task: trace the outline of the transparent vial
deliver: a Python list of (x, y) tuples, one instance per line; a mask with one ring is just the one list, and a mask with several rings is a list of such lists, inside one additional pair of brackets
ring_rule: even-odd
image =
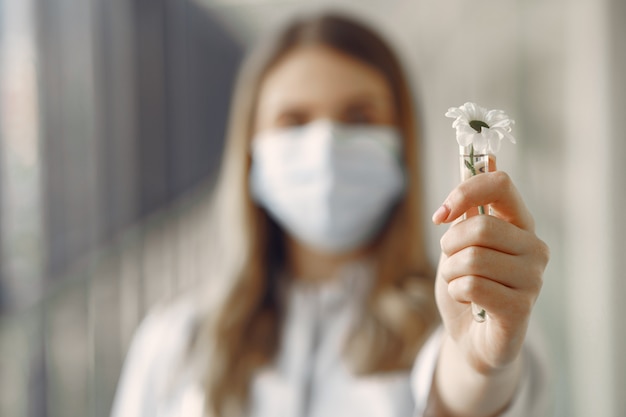
[[(476, 151), (471, 145), (466, 147), (459, 146), (459, 164), (461, 181), (465, 181), (473, 176), (489, 172), (495, 170), (495, 156), (485, 151)], [(479, 323), (486, 321), (487, 317), (487, 313), (485, 309), (478, 305), (472, 302), (471, 307), (474, 320)], [(480, 206), (475, 209), (468, 212), (472, 214), (476, 213), (481, 215), (488, 214), (492, 214), (489, 207)], [(467, 219), (468, 213), (464, 213), (463, 219)]]

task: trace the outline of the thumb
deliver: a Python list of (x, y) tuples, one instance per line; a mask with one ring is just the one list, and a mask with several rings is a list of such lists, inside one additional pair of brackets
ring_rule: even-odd
[(525, 230), (534, 231), (534, 221), (509, 175), (502, 171), (496, 171), (474, 176), (464, 181), (451, 191), (441, 207), (435, 213), (432, 220), (436, 224), (451, 223), (472, 208), (489, 205), (494, 215)]

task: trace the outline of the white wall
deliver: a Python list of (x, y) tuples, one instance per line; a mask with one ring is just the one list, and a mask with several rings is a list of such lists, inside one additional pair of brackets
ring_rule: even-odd
[(565, 232), (563, 239), (566, 259), (564, 272), (567, 278), (567, 343), (570, 353), (570, 369), (572, 380), (572, 397), (577, 415), (624, 415), (626, 411), (624, 399), (624, 373), (626, 364), (623, 353), (625, 330), (621, 318), (626, 312), (622, 300), (625, 288), (622, 279), (625, 238), (623, 233), (626, 223), (621, 215), (621, 206), (624, 201), (623, 136), (619, 124), (625, 98), (623, 71), (625, 65), (623, 20), (626, 15), (622, 2), (580, 1), (570, 8), (568, 27), (568, 55), (566, 79), (567, 90), (567, 145), (565, 155), (567, 180), (562, 184), (566, 191)]

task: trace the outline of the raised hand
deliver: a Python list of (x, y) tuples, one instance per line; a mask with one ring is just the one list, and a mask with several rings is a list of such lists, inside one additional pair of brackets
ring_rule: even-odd
[[(453, 223), (441, 239), (441, 257), (437, 276), (436, 291), (437, 302), (447, 334), (443, 355), (457, 355), (453, 360), (467, 364), (467, 370), (485, 376), (485, 384), (489, 384), (488, 377), (505, 371), (518, 357), (524, 340), (532, 309), (541, 289), (543, 273), (549, 258), (548, 246), (534, 233), (534, 221), (507, 173), (497, 171), (473, 177), (461, 183), (450, 193), (442, 206), (433, 216), (434, 224)], [(478, 324), (472, 317), (471, 301), (487, 310), (487, 321)], [(461, 221), (463, 214), (480, 205), (490, 206), (493, 215), (473, 215)], [(440, 364), (447, 358), (441, 357)]]

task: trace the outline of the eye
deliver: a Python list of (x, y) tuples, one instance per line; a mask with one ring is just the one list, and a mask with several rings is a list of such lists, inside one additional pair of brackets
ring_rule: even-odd
[(373, 124), (377, 122), (370, 107), (366, 105), (358, 104), (360, 105), (354, 105), (347, 108), (342, 118), (342, 122), (349, 124)]
[(280, 114), (276, 121), (276, 127), (292, 127), (301, 126), (308, 123), (309, 117), (305, 112), (301, 111), (288, 111)]

